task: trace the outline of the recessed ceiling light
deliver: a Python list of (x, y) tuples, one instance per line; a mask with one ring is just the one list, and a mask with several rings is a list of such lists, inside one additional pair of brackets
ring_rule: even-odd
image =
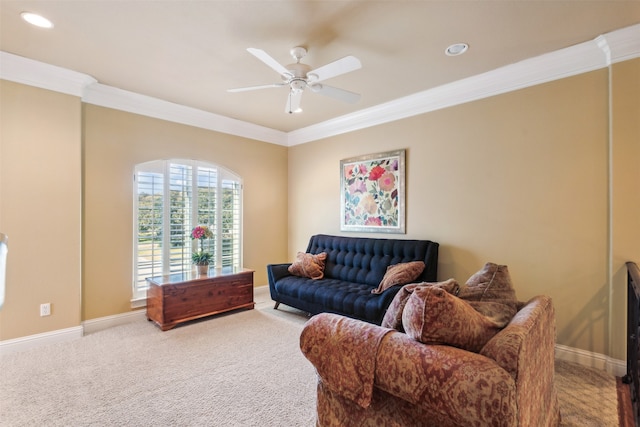
[(462, 54), (466, 52), (467, 51), (469, 46), (465, 43), (455, 43), (457, 44), (453, 44), (446, 48), (445, 53), (448, 56), (457, 56)]
[(22, 19), (31, 24), (43, 28), (52, 28), (53, 24), (50, 20), (40, 15), (34, 13), (28, 12), (22, 12), (21, 15)]

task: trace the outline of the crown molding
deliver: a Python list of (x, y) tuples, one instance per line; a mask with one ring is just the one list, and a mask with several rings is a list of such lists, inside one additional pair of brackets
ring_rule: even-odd
[(599, 36), (593, 40), (512, 64), (478, 75), (420, 92), (288, 133), (116, 88), (99, 83), (92, 76), (0, 51), (0, 78), (24, 84), (77, 96), (87, 103), (125, 111), (279, 145), (292, 146), (358, 130), (497, 95), (607, 67), (612, 64), (640, 57), (640, 23)]
[(84, 102), (183, 124), (280, 145), (287, 145), (287, 136), (284, 132), (192, 108), (98, 83), (92, 76), (5, 52), (0, 50), (0, 78), (6, 80), (79, 97)]
[(124, 90), (98, 83), (94, 83), (86, 88), (83, 102), (95, 105), (116, 109), (146, 116), (188, 125), (219, 132), (286, 146), (287, 136), (284, 132), (197, 109)]
[(85, 87), (98, 81), (96, 79), (88, 75), (16, 55), (4, 51), (0, 51), (0, 78), (18, 83), (50, 90), (75, 96), (82, 97)]
[(625, 61), (640, 57), (640, 23), (632, 26), (608, 33), (602, 36), (606, 41), (611, 51), (611, 62), (614, 63)]
[(606, 67), (613, 63), (640, 57), (640, 24), (612, 32), (592, 40), (512, 64), (484, 73), (424, 91), (314, 125), (288, 132), (288, 145), (292, 146), (394, 121), (465, 103), (584, 73)]

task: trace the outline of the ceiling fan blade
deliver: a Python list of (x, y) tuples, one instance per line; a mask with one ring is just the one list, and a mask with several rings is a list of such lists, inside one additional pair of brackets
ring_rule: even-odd
[(286, 83), (274, 83), (272, 84), (262, 85), (246, 87), (227, 89), (227, 92), (241, 92), (254, 90), (261, 89), (279, 87), (286, 86)]
[(282, 65), (273, 58), (267, 53), (263, 50), (255, 48), (247, 48), (247, 51), (253, 55), (274, 70), (281, 75), (291, 76), (291, 73)]
[(291, 90), (288, 95), (285, 111), (290, 114), (303, 112), (300, 106), (301, 104), (302, 91), (295, 90)]
[(330, 86), (323, 84), (315, 84), (310, 86), (311, 90), (315, 93), (317, 93), (337, 99), (338, 99), (351, 104), (356, 103), (360, 99), (361, 95), (357, 93), (352, 92), (342, 89)]
[(314, 83), (329, 79), (361, 68), (362, 66), (360, 60), (352, 55), (345, 57), (310, 71), (307, 74), (309, 81)]

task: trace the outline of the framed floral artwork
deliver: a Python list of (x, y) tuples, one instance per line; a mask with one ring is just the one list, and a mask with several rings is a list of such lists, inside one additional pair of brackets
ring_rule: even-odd
[(392, 233), (405, 233), (405, 150), (367, 155), (341, 160), (341, 231)]

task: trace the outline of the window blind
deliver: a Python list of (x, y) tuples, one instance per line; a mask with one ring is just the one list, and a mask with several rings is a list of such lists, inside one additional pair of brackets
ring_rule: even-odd
[(212, 253), (215, 267), (240, 267), (242, 263), (241, 233), (242, 185), (240, 177), (225, 169), (210, 163), (190, 160), (173, 160), (154, 161), (136, 165), (134, 177), (135, 195), (133, 300), (146, 297), (146, 278), (192, 270), (191, 254), (198, 249), (199, 241), (190, 239), (191, 229), (197, 225), (208, 225), (215, 236), (203, 242), (205, 251)]

